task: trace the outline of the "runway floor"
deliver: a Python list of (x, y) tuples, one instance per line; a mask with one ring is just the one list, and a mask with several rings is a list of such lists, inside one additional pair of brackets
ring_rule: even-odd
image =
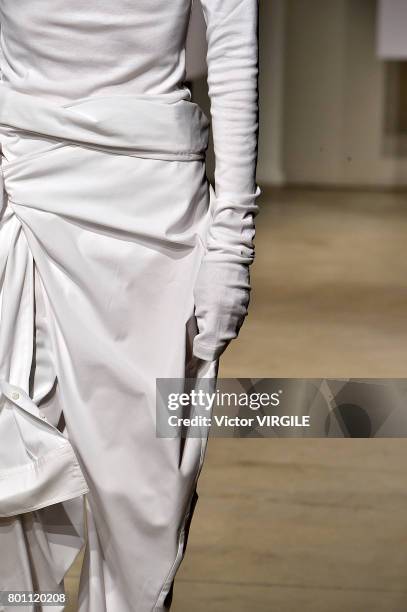
[[(211, 439), (200, 483), (199, 498), (190, 534), (187, 553), (175, 584), (173, 612), (345, 612), (406, 612), (407, 604), (407, 439), (278, 439)], [(252, 270), (253, 289), (250, 313), (238, 340), (232, 344), (222, 359), (220, 377), (407, 377), (407, 194), (291, 189), (264, 193), (257, 222), (256, 262)], [(79, 558), (66, 580), (68, 593), (74, 598), (80, 566)]]

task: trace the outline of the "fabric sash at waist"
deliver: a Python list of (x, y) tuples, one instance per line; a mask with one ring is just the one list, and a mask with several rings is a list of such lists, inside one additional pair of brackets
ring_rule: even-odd
[(199, 105), (189, 100), (181, 98), (178, 92), (153, 95), (124, 95), (96, 96), (84, 98), (60, 105), (47, 99), (14, 91), (3, 85), (0, 88), (0, 124), (29, 134), (105, 149), (114, 149), (114, 152), (134, 156), (149, 157), (161, 159), (195, 160), (204, 158), (208, 143), (209, 122)]

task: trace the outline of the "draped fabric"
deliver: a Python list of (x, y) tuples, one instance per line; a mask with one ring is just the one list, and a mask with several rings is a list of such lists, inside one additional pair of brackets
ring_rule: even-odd
[[(83, 235), (108, 229), (109, 207), (118, 189), (129, 198), (129, 211), (122, 210), (116, 227), (109, 226), (110, 242), (131, 234), (131, 209), (134, 183), (116, 169), (117, 184), (112, 178), (116, 165), (131, 156), (184, 161), (203, 158), (207, 145), (207, 119), (194, 103), (131, 97), (82, 101), (78, 104), (61, 107), (27, 95), (0, 89), (0, 123), (23, 135), (17, 159), (2, 164), (2, 175), (7, 199), (1, 218), (2, 256), (0, 262), (2, 307), (0, 337), (0, 385), (5, 404), (0, 414), (1, 439), (0, 490), (0, 517), (17, 514), (87, 492), (87, 486), (68, 441), (40, 412), (36, 403), (31, 399), (29, 386), (34, 346), (34, 264), (45, 281), (48, 295), (55, 295), (54, 308), (64, 299), (58, 315), (63, 318), (69, 292), (77, 293), (78, 304), (70, 302), (75, 311), (84, 297), (80, 291), (81, 276), (75, 270), (83, 267), (83, 260), (74, 241), (79, 222), (84, 225)], [(161, 232), (157, 224), (141, 237), (149, 249), (161, 244), (163, 249), (177, 251), (191, 260), (191, 253), (198, 253), (205, 236), (197, 243), (199, 224), (191, 225), (191, 219), (186, 218), (173, 233), (164, 222)], [(102, 186), (106, 212), (94, 192), (94, 175), (89, 175), (92, 193), (86, 194), (86, 173), (77, 171), (80, 154), (82, 165), (105, 167), (107, 182)], [(56, 217), (55, 230), (61, 229), (60, 238), (64, 245), (71, 243), (59, 260), (52, 223)], [(75, 200), (68, 192), (80, 188), (80, 196)], [(95, 300), (89, 288), (82, 292)], [(135, 113), (140, 121), (128, 121)], [(89, 317), (87, 327), (92, 328), (93, 319)], [(102, 288), (107, 279), (105, 274), (101, 279)], [(70, 273), (66, 267), (68, 260), (72, 265)], [(79, 333), (73, 326), (71, 336)]]
[[(114, 4), (101, 0), (23, 0), (0, 0), (1, 37), (0, 128), (1, 161), (0, 276), (0, 537), (0, 589), (64, 591), (64, 576), (81, 549), (85, 546), (79, 593), (78, 612), (144, 612), (169, 610), (174, 576), (184, 555), (189, 526), (197, 498), (196, 486), (206, 451), (208, 431), (200, 438), (161, 438), (156, 435), (156, 377), (216, 383), (220, 354), (237, 334), (247, 311), (250, 288), (248, 270), (254, 256), (254, 220), (260, 190), (255, 183), (257, 115), (257, 2), (253, 0), (202, 0), (208, 39), (208, 80), (212, 104), (210, 119), (205, 116), (182, 81), (185, 74), (184, 50), (191, 0), (119, 0)], [(204, 164), (211, 118), (217, 164), (215, 187), (209, 185)], [(33, 612), (33, 605), (20, 606), (21, 611)]]
[[(180, 455), (180, 441), (155, 439), (154, 377), (184, 377), (200, 364), (191, 362), (194, 314), (192, 288), (201, 261), (210, 212), (210, 193), (205, 182), (204, 166), (208, 121), (198, 106), (176, 96), (85, 99), (76, 104), (63, 106), (2, 88), (0, 92), (0, 121), (2, 128), (4, 198), (0, 229), (1, 245), (1, 279), (0, 375), (2, 398), (0, 417), (1, 461), (0, 466), (0, 516), (11, 518), (2, 525), (9, 538), (11, 525), (18, 549), (24, 544), (27, 565), (36, 561), (24, 581), (1, 575), (19, 590), (43, 566), (38, 583), (60, 588), (63, 577), (85, 540), (81, 494), (88, 493), (89, 543), (101, 537), (102, 525), (92, 528), (92, 511), (100, 523), (104, 504), (109, 503), (110, 525), (125, 512), (141, 520), (140, 537), (147, 540), (134, 549), (134, 564), (151, 558), (162, 559), (162, 569), (144, 596), (141, 610), (158, 596), (168, 560), (177, 558), (179, 519), (185, 520), (201, 458), (203, 440), (192, 441)], [(47, 328), (34, 343), (39, 324), (39, 306), (46, 314)], [(218, 366), (214, 360), (199, 370), (202, 375), (214, 375)], [(160, 537), (160, 523), (172, 520), (173, 527), (166, 538)], [(120, 488), (129, 489), (129, 506), (121, 499)], [(48, 342), (48, 359), (39, 355), (43, 342)], [(143, 585), (149, 571), (147, 566), (140, 574)], [(153, 496), (158, 481), (162, 481), (160, 495)], [(113, 600), (120, 610), (131, 604)], [(66, 427), (60, 428), (61, 405)], [(132, 561), (118, 557), (119, 566)], [(106, 486), (106, 499), (97, 499)], [(48, 395), (48, 409), (40, 404)], [(123, 598), (133, 589), (123, 587)], [(26, 535), (23, 542), (17, 533), (22, 530)], [(34, 542), (27, 547), (27, 532)]]

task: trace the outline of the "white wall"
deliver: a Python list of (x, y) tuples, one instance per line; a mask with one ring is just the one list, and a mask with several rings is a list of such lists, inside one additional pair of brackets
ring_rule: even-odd
[(407, 59), (407, 39), (406, 34), (407, 12), (407, 5), (406, 0), (378, 0), (378, 18), (377, 43), (378, 53), (380, 57), (388, 59)]
[[(385, 64), (376, 58), (376, 0), (284, 0), (285, 14), (279, 25), (286, 31), (275, 33), (271, 20), (273, 0), (260, 0), (263, 14), (260, 24), (261, 50), (261, 127), (259, 169), (258, 176), (262, 184), (276, 182), (275, 149), (282, 150), (281, 174), (290, 184), (322, 184), (344, 186), (407, 186), (407, 158), (396, 152), (402, 149), (393, 141), (391, 147), (384, 129)], [(277, 38), (283, 47), (280, 60), (271, 57), (271, 52), (278, 53)], [(282, 108), (278, 109), (278, 100), (283, 100)], [(278, 70), (283, 66), (283, 76)], [(272, 32), (274, 42), (269, 40)]]

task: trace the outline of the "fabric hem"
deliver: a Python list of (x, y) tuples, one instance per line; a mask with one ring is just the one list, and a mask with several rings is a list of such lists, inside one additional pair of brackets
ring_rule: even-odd
[[(72, 448), (68, 445), (65, 449), (61, 446), (59, 454), (54, 451), (48, 454), (48, 458), (45, 462), (43, 457), (28, 468), (32, 469), (10, 473), (0, 481), (0, 498), (2, 502), (2, 510), (0, 510), (0, 517), (8, 517), (40, 509), (53, 504), (71, 499), (87, 493), (89, 489)], [(44, 489), (50, 491), (44, 500)], [(32, 500), (37, 498), (37, 503), (32, 503)]]
[(213, 347), (204, 344), (200, 342), (194, 342), (193, 347), (193, 354), (197, 357), (206, 361), (213, 361), (217, 359), (217, 354), (219, 350), (219, 347)]

